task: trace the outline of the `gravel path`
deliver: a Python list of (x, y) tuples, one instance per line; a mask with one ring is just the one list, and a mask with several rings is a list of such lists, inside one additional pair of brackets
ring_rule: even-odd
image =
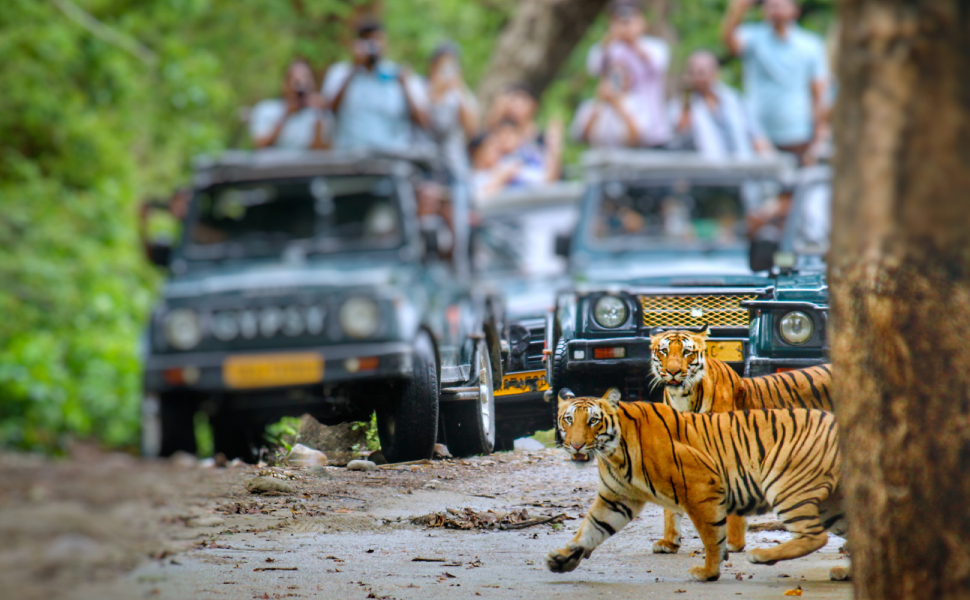
[[(702, 545), (689, 524), (679, 555), (653, 555), (649, 550), (662, 531), (661, 509), (652, 506), (572, 573), (556, 576), (545, 569), (543, 557), (549, 550), (563, 546), (572, 536), (595, 493), (596, 469), (575, 470), (557, 450), (507, 453), (466, 460), (448, 460), (355, 473), (335, 466), (306, 469), (202, 468), (187, 461), (143, 461), (121, 455), (91, 455), (58, 462), (18, 455), (0, 455), (0, 590), (17, 590), (10, 598), (95, 598), (101, 600), (137, 598), (319, 598), (323, 599), (550, 598), (566, 595), (596, 598), (724, 598), (728, 596), (781, 599), (785, 591), (801, 586), (804, 597), (850, 599), (851, 584), (828, 582), (828, 568), (849, 562), (838, 553), (843, 540), (834, 537), (820, 553), (771, 567), (750, 565), (742, 556), (733, 555), (724, 566), (720, 582), (701, 584), (686, 581), (686, 570), (702, 561)], [(251, 494), (244, 483), (262, 474), (293, 487), (291, 493)], [(762, 530), (748, 532), (748, 547), (772, 545), (788, 534), (771, 530), (771, 518), (759, 519)], [(485, 527), (460, 530), (412, 523), (414, 518), (437, 514), (423, 521)], [(518, 529), (499, 529), (505, 525), (555, 517), (550, 522)]]

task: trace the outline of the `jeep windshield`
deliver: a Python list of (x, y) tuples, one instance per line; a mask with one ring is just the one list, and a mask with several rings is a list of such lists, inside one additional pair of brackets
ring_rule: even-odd
[(681, 180), (670, 182), (649, 182), (637, 183), (605, 182), (598, 189), (588, 233), (592, 249), (610, 251), (630, 251), (660, 249), (700, 250), (705, 251), (726, 249), (735, 250), (745, 247), (744, 226), (745, 206), (751, 204), (756, 193), (749, 185), (700, 183)]
[(295, 243), (301, 243), (307, 252), (335, 252), (392, 249), (400, 247), (405, 242), (396, 183), (392, 177), (368, 175), (295, 178), (270, 181), (242, 182), (216, 185), (198, 192), (186, 240), (186, 254), (189, 258), (200, 259), (275, 255)]

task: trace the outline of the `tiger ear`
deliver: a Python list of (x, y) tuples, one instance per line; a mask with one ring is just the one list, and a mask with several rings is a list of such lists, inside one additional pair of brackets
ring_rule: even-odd
[(708, 338), (709, 332), (709, 323), (705, 322), (702, 328), (698, 333), (702, 338), (706, 340)]
[(559, 405), (560, 407), (570, 402), (571, 400), (576, 398), (575, 394), (568, 388), (564, 388), (559, 392), (558, 397)]
[(603, 395), (602, 399), (606, 400), (614, 406), (617, 406), (622, 398), (622, 394), (618, 388), (612, 387)]

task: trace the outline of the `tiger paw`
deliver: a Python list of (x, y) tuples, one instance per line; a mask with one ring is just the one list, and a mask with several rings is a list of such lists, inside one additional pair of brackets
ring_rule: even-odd
[(678, 553), (680, 545), (664, 539), (662, 539), (654, 543), (652, 550), (654, 554), (674, 554)]
[(847, 567), (836, 566), (831, 569), (829, 573), (830, 580), (835, 581), (847, 581), (851, 580), (851, 569)]
[(719, 569), (712, 572), (709, 571), (704, 567), (699, 566), (690, 568), (688, 572), (690, 580), (701, 582), (718, 581), (720, 574)]
[(735, 553), (739, 553), (744, 551), (745, 547), (745, 542), (743, 541), (739, 544), (733, 543), (729, 541), (726, 544), (728, 552)]
[(575, 546), (571, 543), (565, 548), (552, 551), (547, 556), (547, 565), (550, 571), (557, 573), (563, 573), (572, 571), (577, 567), (583, 558), (587, 558), (591, 554), (591, 550), (588, 551), (580, 546)]
[(773, 565), (778, 561), (770, 558), (771, 554), (769, 550), (759, 549), (753, 549), (746, 554), (749, 561), (754, 564)]

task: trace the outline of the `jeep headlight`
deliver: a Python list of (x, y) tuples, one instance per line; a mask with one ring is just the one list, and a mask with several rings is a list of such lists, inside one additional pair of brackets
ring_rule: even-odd
[(168, 313), (164, 320), (164, 333), (167, 341), (174, 348), (180, 350), (188, 350), (198, 345), (202, 338), (202, 332), (201, 323), (198, 315), (195, 311), (188, 309), (177, 309)]
[(628, 308), (627, 303), (620, 298), (615, 296), (608, 295), (600, 298), (595, 302), (593, 313), (594, 320), (601, 326), (605, 328), (614, 328), (620, 326), (627, 320), (628, 314)]
[(342, 329), (351, 338), (366, 338), (376, 334), (379, 324), (379, 311), (377, 305), (373, 300), (362, 297), (352, 297), (342, 304), (338, 312), (338, 321)]
[(794, 345), (801, 345), (808, 341), (812, 336), (814, 332), (814, 324), (811, 318), (805, 313), (798, 311), (793, 311), (786, 314), (781, 318), (779, 326), (779, 332), (784, 341)]

